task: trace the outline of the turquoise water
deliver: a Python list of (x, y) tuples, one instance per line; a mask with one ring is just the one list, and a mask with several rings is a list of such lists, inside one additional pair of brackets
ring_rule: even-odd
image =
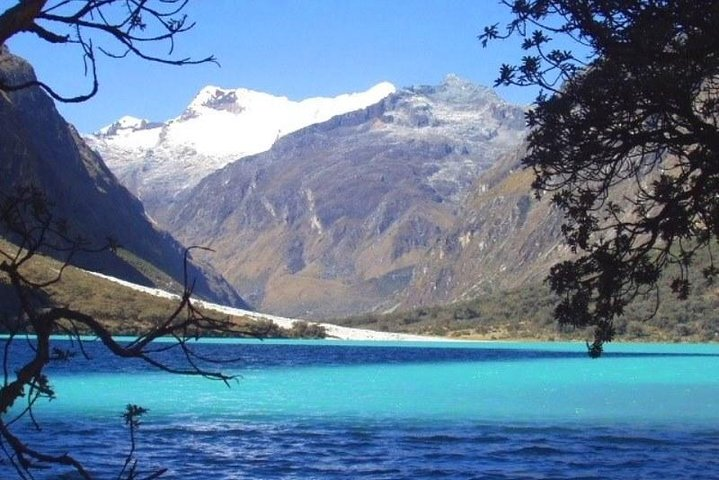
[(118, 416), (130, 401), (150, 409), (140, 433), (146, 462), (170, 467), (172, 478), (225, 478), (607, 478), (719, 478), (719, 345), (610, 345), (606, 357), (590, 360), (582, 344), (407, 343), (214, 341), (197, 345), (204, 355), (242, 356), (243, 362), (224, 369), (239, 376), (229, 388), (220, 382), (158, 373), (142, 365), (103, 356), (101, 347), (89, 345), (95, 362), (77, 361), (50, 374), (58, 399), (38, 406), (36, 416), (45, 427), (42, 433), (25, 432), (42, 442), (55, 428), (101, 472), (110, 472), (127, 439)]

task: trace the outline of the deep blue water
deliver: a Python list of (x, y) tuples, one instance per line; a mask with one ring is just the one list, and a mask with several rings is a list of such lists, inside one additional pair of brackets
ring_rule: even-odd
[[(704, 479), (719, 478), (719, 345), (609, 345), (606, 356), (590, 361), (582, 344), (478, 344), (474, 343), (410, 344), (403, 343), (214, 341), (195, 346), (203, 356), (242, 359), (223, 370), (239, 375), (229, 388), (218, 381), (162, 374), (140, 363), (108, 357), (96, 341), (85, 344), (92, 362), (78, 357), (49, 371), (58, 399), (40, 404), (35, 413), (44, 430), (35, 433), (26, 423), (14, 427), (34, 444), (58, 452), (70, 450), (101, 478), (115, 478), (130, 443), (120, 416), (126, 404), (135, 403), (150, 408), (138, 433), (140, 468), (167, 467), (172, 479), (341, 478), (563, 479), (588, 478)], [(181, 356), (165, 351), (161, 360), (180, 365)], [(59, 471), (38, 471), (35, 478), (58, 478)], [(0, 465), (0, 478), (13, 478), (9, 469)], [(24, 346), (17, 345), (14, 357), (21, 356)]]

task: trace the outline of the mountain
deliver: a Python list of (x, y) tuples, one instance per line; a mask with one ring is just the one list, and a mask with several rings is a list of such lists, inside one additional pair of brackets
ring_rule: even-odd
[[(182, 282), (184, 247), (170, 235), (155, 228), (145, 214), (141, 203), (124, 187), (120, 184), (98, 155), (87, 146), (76, 130), (59, 115), (51, 99), (40, 88), (28, 88), (13, 92), (0, 92), (0, 191), (9, 193), (22, 186), (34, 185), (44, 192), (52, 204), (55, 216), (67, 220), (70, 230), (97, 244), (104, 244), (107, 237), (113, 237), (122, 245), (121, 256), (109, 253), (74, 256), (73, 263), (81, 267), (104, 272), (133, 282), (150, 285), (174, 279), (175, 283)], [(194, 263), (189, 266), (189, 276), (196, 281), (195, 292), (202, 297), (241, 306), (247, 305), (233, 288), (211, 269)], [(35, 78), (31, 66), (23, 60), (10, 54), (4, 47), (0, 55), (0, 76), (6, 84), (20, 84)]]
[(122, 183), (140, 198), (151, 215), (161, 221), (167, 208), (179, 193), (191, 188), (207, 175), (239, 158), (266, 151), (280, 138), (309, 125), (326, 121), (334, 116), (361, 109), (378, 102), (396, 90), (390, 83), (381, 83), (364, 92), (341, 95), (334, 98), (311, 98), (298, 102), (264, 93), (245, 89), (225, 89), (213, 86), (204, 87), (179, 117), (160, 123), (127, 116), (93, 134), (85, 137), (88, 144), (100, 154)]
[(480, 296), (514, 289), (527, 285), (540, 285), (552, 265), (571, 256), (570, 250), (564, 241), (561, 230), (563, 215), (546, 199), (539, 201), (534, 198), (531, 186), (534, 172), (523, 168), (520, 162), (525, 152), (524, 144), (513, 151), (499, 157), (496, 163), (478, 177), (463, 202), (454, 224), (444, 232), (440, 239), (429, 251), (407, 289), (400, 305), (407, 308), (425, 305), (438, 305), (473, 299)]
[(213, 264), (262, 311), (298, 317), (328, 317), (365, 311), (391, 309), (409, 297), (407, 291), (429, 252), (455, 224), (478, 177), (501, 157), (517, 149), (525, 134), (523, 108), (503, 102), (493, 91), (449, 75), (441, 85), (404, 88), (367, 107), (297, 131), (276, 141), (268, 151), (233, 162), (202, 179), (195, 187), (180, 192), (164, 218), (169, 229), (186, 243), (209, 245), (215, 249)]

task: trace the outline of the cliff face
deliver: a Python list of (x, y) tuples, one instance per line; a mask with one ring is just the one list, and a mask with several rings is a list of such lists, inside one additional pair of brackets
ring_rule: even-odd
[[(11, 193), (16, 187), (33, 185), (44, 191), (54, 206), (54, 215), (68, 221), (71, 229), (97, 244), (102, 244), (107, 237), (115, 238), (127, 251), (181, 282), (184, 248), (168, 234), (155, 228), (145, 215), (141, 203), (119, 183), (97, 154), (90, 150), (73, 127), (65, 122), (55, 108), (51, 99), (38, 88), (29, 88), (14, 92), (0, 92), (0, 190)], [(80, 266), (144, 284), (154, 283), (141, 270), (137, 262), (131, 262), (110, 253), (77, 256), (75, 263)], [(210, 270), (193, 264), (190, 268), (192, 277), (196, 279), (196, 293), (201, 296), (237, 305), (245, 305), (244, 301), (221, 277)], [(32, 69), (27, 62), (4, 51), (0, 56), (0, 75), (7, 84), (17, 84), (35, 77)]]
[(570, 257), (571, 253), (564, 243), (561, 231), (562, 214), (550, 205), (549, 199), (536, 200), (531, 189), (533, 173), (522, 168), (520, 162), (525, 149), (521, 147), (501, 157), (493, 167), (477, 178), (471, 193), (465, 200), (454, 224), (431, 249), (417, 272), (402, 301), (402, 305), (408, 307), (449, 303), (474, 298), (480, 294), (516, 288), (528, 283), (535, 284), (541, 282), (555, 263)]
[(217, 250), (214, 265), (261, 310), (279, 314), (310, 317), (326, 317), (394, 307), (404, 298), (420, 264), (430, 250), (454, 224), (477, 178), (501, 156), (516, 149), (524, 134), (523, 109), (505, 104), (491, 91), (450, 76), (441, 86), (404, 89), (363, 110), (343, 115), (283, 137), (268, 152), (241, 159), (208, 176), (193, 189), (179, 196), (167, 215), (168, 228), (186, 243), (208, 244)]

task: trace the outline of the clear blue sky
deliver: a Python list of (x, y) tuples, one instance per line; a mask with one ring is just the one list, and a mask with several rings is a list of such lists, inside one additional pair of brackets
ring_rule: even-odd
[[(164, 120), (178, 115), (203, 86), (210, 84), (228, 88), (247, 87), (298, 100), (313, 96), (329, 96), (366, 89), (386, 79), (398, 86), (440, 83), (446, 74), (452, 73), (484, 85), (491, 85), (502, 62), (518, 60), (523, 55), (516, 42), (497, 42), (484, 49), (476, 38), (485, 25), (508, 20), (507, 8), (492, 0), (192, 0), (187, 14), (197, 22), (196, 28), (177, 39), (176, 55), (199, 57), (214, 54), (221, 64), (178, 67), (154, 64), (134, 59), (111, 60), (106, 58), (99, 62), (100, 92), (94, 99), (79, 105), (59, 105), (60, 111), (83, 132), (92, 132), (126, 114), (154, 120)], [(81, 55), (67, 47), (50, 46), (27, 33), (9, 40), (11, 51), (30, 60), (41, 78), (65, 95), (84, 93), (91, 84), (84, 76)], [(534, 93), (524, 89), (499, 88), (499, 94), (514, 103), (530, 103)], [(13, 4), (15, 0), (0, 0), (1, 10)]]

